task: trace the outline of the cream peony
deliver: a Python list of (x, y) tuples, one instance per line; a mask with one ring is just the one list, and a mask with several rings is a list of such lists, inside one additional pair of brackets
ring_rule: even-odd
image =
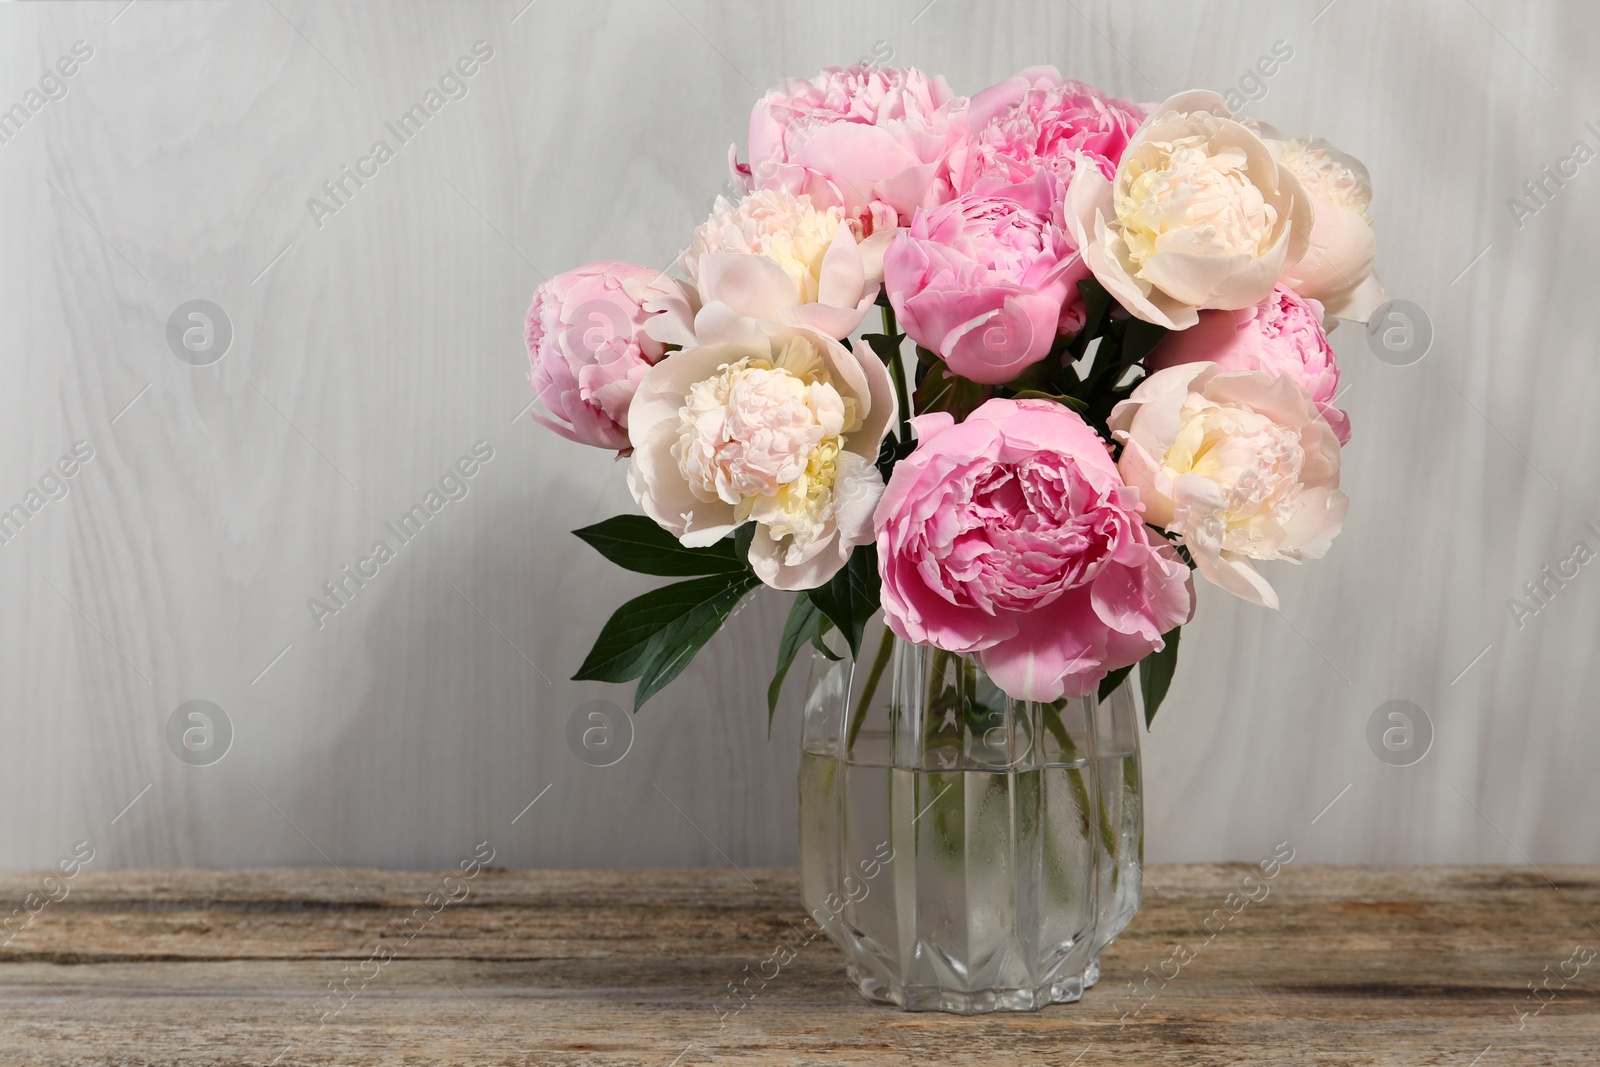
[(853, 547), (873, 541), (872, 514), (884, 486), (875, 464), (880, 445), (897, 413), (888, 370), (863, 342), (852, 350), (810, 327), (740, 323), (718, 341), (671, 354), (646, 375), (628, 412), (633, 451), (628, 480), (635, 498), (648, 515), (690, 547), (710, 545), (747, 521), (756, 523), (748, 561), (762, 581), (779, 589), (802, 589), (820, 586), (845, 564)]
[(683, 287), (689, 298), (659, 308), (667, 312), (652, 319), (646, 331), (655, 340), (688, 348), (707, 343), (707, 337), (727, 331), (730, 321), (747, 320), (747, 325), (762, 321), (809, 327), (838, 340), (855, 331), (878, 295), (882, 273), (882, 250), (893, 231), (860, 245), (838, 208), (815, 208), (809, 197), (780, 190), (757, 190), (734, 202), (718, 197), (710, 217), (696, 231), (692, 244), (679, 257), (678, 264), (689, 280)]
[(817, 301), (824, 258), (841, 226), (842, 214), (838, 208), (816, 209), (808, 196), (795, 196), (782, 190), (760, 190), (733, 202), (719, 195), (709, 218), (695, 232), (693, 242), (679, 259), (687, 276), (698, 284), (702, 257), (727, 253), (763, 255), (775, 262), (790, 279), (796, 290), (796, 304), (811, 303)]
[(719, 196), (709, 218), (696, 231), (692, 244), (679, 258), (680, 267), (695, 287), (703, 304), (722, 303), (740, 316), (810, 326), (835, 338), (845, 338), (859, 325), (877, 295), (879, 286), (868, 278), (869, 271), (881, 280), (882, 247), (893, 234), (869, 242), (870, 264), (838, 207), (818, 209), (807, 196), (774, 189), (751, 192), (735, 203)]
[(1310, 197), (1315, 211), (1307, 252), (1298, 262), (1287, 265), (1280, 281), (1303, 297), (1320, 300), (1330, 316), (1366, 322), (1387, 297), (1372, 269), (1377, 243), (1368, 209), (1372, 193), (1367, 170), (1361, 162), (1318, 138), (1268, 142), (1281, 164), (1295, 176)]
[(1155, 108), (1124, 151), (1113, 180), (1108, 181), (1097, 166), (1076, 166), (1067, 195), (1067, 221), (1095, 277), (1133, 316), (1173, 329), (1184, 329), (1196, 323), (1198, 309), (1240, 309), (1266, 298), (1285, 268), (1303, 255), (1312, 223), (1312, 207), (1296, 179), (1255, 132), (1234, 118), (1217, 93), (1196, 91), (1178, 95)]
[(1117, 465), (1126, 483), (1139, 489), (1146, 521), (1181, 536), (1202, 577), (1247, 600), (1277, 609), (1277, 595), (1255, 569), (1252, 560), (1298, 560), (1322, 557), (1341, 527), (1348, 503), (1339, 486), (1340, 453), (1337, 438), (1303, 386), (1259, 371), (1224, 373), (1211, 362), (1179, 365), (1153, 373), (1113, 410), (1108, 425), (1125, 448)]

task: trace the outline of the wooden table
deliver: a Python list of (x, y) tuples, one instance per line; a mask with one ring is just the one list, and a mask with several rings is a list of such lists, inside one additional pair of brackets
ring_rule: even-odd
[[(1104, 978), (1080, 1003), (1031, 1014), (968, 1018), (902, 1012), (864, 1002), (845, 982), (840, 954), (822, 939), (804, 946), (794, 871), (640, 870), (443, 873), (307, 869), (81, 872), (0, 951), (0, 1064), (604, 1064), (1083, 1064), (1507, 1065), (1600, 1064), (1600, 868), (1336, 868), (1299, 864), (1281, 871), (1265, 899), (1239, 906), (1243, 865), (1152, 867), (1143, 910), (1104, 958)], [(729, 985), (756, 971), (782, 941), (799, 953), (736, 1014)], [(43, 902), (43, 875), (0, 875), (0, 900)]]

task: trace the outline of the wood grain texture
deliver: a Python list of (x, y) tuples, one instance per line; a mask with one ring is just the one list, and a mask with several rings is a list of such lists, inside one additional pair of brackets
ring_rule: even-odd
[[(450, 888), (458, 897), (401, 940), (399, 926), (448, 873), (348, 869), (354, 888), (334, 872), (303, 869), (84, 873), (0, 953), (1, 1057), (25, 1064), (342, 1064), (580, 1065), (1037, 1063), (1099, 1065), (1563, 1065), (1592, 1064), (1600, 1043), (1599, 868), (1504, 868), (1344, 868), (1288, 865), (1207, 940), (1201, 928), (1252, 869), (1241, 864), (1151, 868), (1144, 909), (1105, 955), (1102, 981), (1080, 1002), (1032, 1014), (971, 1017), (905, 1013), (864, 1002), (845, 982), (843, 959), (825, 939), (802, 945), (796, 875), (785, 869), (586, 871), (512, 872), (490, 868)], [(735, 1014), (727, 986), (758, 970), (780, 941), (799, 952)], [(329, 984), (361, 973), (338, 1014), (325, 1016)], [(1559, 970), (1576, 978), (1551, 981), (1542, 1012), (1526, 988)], [(37, 875), (0, 878), (8, 897), (37, 888)], [(1591, 948), (1589, 964), (1561, 967), (1579, 944)], [(393, 947), (394, 958), (367, 967), (379, 943)], [(1175, 945), (1194, 951), (1187, 963), (1173, 964)]]
[[(786, 599), (764, 592), (643, 715), (623, 763), (593, 769), (568, 751), (566, 722), (586, 700), (627, 700), (616, 687), (567, 681), (611, 608), (646, 587), (581, 546), (567, 531), (634, 507), (617, 464), (516, 418), (529, 399), (519, 324), (540, 277), (604, 257), (666, 265), (704, 215), (757, 95), (780, 78), (871, 55), (940, 72), (963, 93), (1040, 62), (1146, 101), (1191, 85), (1228, 90), (1280, 39), (1295, 51), (1250, 110), (1285, 130), (1325, 135), (1371, 167), (1383, 278), (1433, 318), (1433, 351), (1414, 367), (1377, 362), (1355, 326), (1336, 331), (1356, 434), (1343, 460), (1352, 516), (1327, 560), (1270, 569), (1285, 610), (1269, 614), (1204, 589), (1169, 702), (1147, 741), (1149, 856), (1176, 861), (1251, 857), (1291, 835), (1309, 858), (1342, 862), (1596, 862), (1600, 782), (1575, 755), (1600, 750), (1600, 578), (1587, 567), (1532, 618), (1516, 623), (1506, 604), (1600, 520), (1593, 314), (1600, 163), (1589, 164), (1519, 228), (1505, 202), (1600, 123), (1600, 7), (1571, 0), (1304, 0), (737, 3), (733, 0), (551, 0), (217, 3), (0, 4), (0, 109), (11, 106), (81, 39), (95, 54), (0, 152), (0, 509), (16, 504), (75, 440), (93, 444), (94, 459), (0, 551), (0, 811), (0, 867), (44, 867), (86, 838), (103, 866), (338, 864), (444, 866), (489, 834), (511, 866), (775, 865), (795, 860), (796, 681), (767, 740), (764, 692)], [(306, 604), (481, 439), (496, 455), (428, 529), (319, 630)], [(320, 227), (306, 205), (480, 39), (495, 50), (469, 85)], [(228, 356), (206, 368), (179, 362), (163, 337), (172, 310), (195, 297), (222, 305), (236, 331)], [(1367, 721), (1389, 699), (1414, 700), (1432, 717), (1433, 747), (1415, 767), (1388, 767), (1368, 750)], [(223, 763), (188, 767), (167, 750), (167, 718), (192, 698), (222, 706), (236, 735)]]

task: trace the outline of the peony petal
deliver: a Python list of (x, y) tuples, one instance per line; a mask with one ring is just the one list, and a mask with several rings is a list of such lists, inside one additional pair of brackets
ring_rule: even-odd
[(1172, 298), (1194, 308), (1231, 310), (1249, 307), (1268, 297), (1277, 283), (1288, 253), (1288, 240), (1286, 230), (1266, 254), (1258, 258), (1242, 254), (1226, 256), (1188, 253), (1181, 251), (1158, 251), (1146, 259), (1141, 268), (1141, 277)]
[(678, 436), (676, 424), (663, 422), (641, 439), (636, 440), (628, 472), (628, 485), (635, 499), (647, 515), (689, 547), (703, 547), (716, 543), (736, 526), (733, 506), (719, 500), (708, 502), (694, 498), (671, 453)]
[(1151, 124), (1173, 113), (1181, 114), (1206, 113), (1225, 118), (1234, 117), (1223, 96), (1212, 90), (1187, 90), (1174, 95), (1151, 109)]
[(1337, 489), (1340, 481), (1341, 460), (1342, 456), (1337, 425), (1327, 416), (1327, 412), (1319, 411), (1317, 420), (1301, 429), (1301, 446), (1305, 454), (1305, 460), (1301, 472), (1301, 481), (1308, 486), (1324, 486)]
[(1044, 358), (1055, 340), (1062, 302), (1048, 294), (1008, 291), (995, 287), (974, 289), (966, 294), (966, 302), (991, 302), (987, 311), (952, 328), (944, 337), (942, 354), (956, 374), (981, 384), (1002, 384), (1015, 378), (1022, 370)]
[(835, 520), (841, 545), (849, 549), (870, 542), (874, 538), (873, 515), (884, 490), (885, 484), (881, 474), (871, 459), (848, 452), (840, 453), (837, 461), (834, 494)]
[(705, 305), (696, 316), (694, 328), (700, 346), (720, 345), (736, 348), (745, 354), (764, 354), (769, 350), (767, 333), (758, 319), (741, 316), (728, 305), (720, 301), (714, 301)]
[(780, 309), (776, 312), (775, 321), (788, 325), (805, 326), (829, 337), (842, 340), (850, 335), (861, 323), (873, 305), (879, 287), (873, 284), (855, 307), (840, 307), (821, 302)]
[[(698, 295), (693, 286), (659, 272), (647, 279), (643, 274), (623, 278), (623, 290), (646, 311), (652, 313), (643, 326), (643, 332), (650, 338), (662, 344), (676, 344), (687, 347), (695, 342), (692, 333), (693, 314), (699, 307)], [(657, 349), (652, 355), (651, 362), (657, 361), (663, 353)]]
[(562, 424), (534, 409), (528, 413), (534, 421), (564, 438), (575, 443), (626, 450), (631, 447), (626, 435), (609, 420), (586, 405), (574, 403), (565, 407), (571, 426)]
[(1145, 522), (1163, 529), (1167, 528), (1174, 519), (1171, 481), (1162, 472), (1162, 464), (1137, 441), (1128, 441), (1118, 463), (1119, 472), (1126, 485), (1137, 490), (1143, 508), (1142, 517)]
[(1031, 68), (976, 93), (968, 101), (968, 119), (972, 129), (977, 131), (988, 125), (990, 121), (1017, 105), (1038, 80), (1048, 76), (1055, 83), (1060, 83), (1060, 76), (1055, 67), (1044, 66)]
[(1195, 362), (1164, 369), (1148, 375), (1138, 383), (1128, 399), (1115, 405), (1108, 420), (1109, 427), (1118, 440), (1138, 439), (1161, 451), (1163, 456), (1176, 438), (1181, 421), (1181, 409), (1190, 392), (1201, 387), (1206, 376), (1215, 371), (1215, 363)]
[(1280, 165), (1277, 169), (1277, 181), (1280, 191), (1280, 196), (1288, 198), (1289, 209), (1283, 222), (1287, 225), (1289, 236), (1285, 263), (1299, 263), (1306, 253), (1315, 224), (1315, 201), (1305, 189), (1293, 172)]
[(860, 301), (867, 284), (860, 249), (848, 226), (840, 225), (823, 258), (819, 274), (817, 302), (842, 308), (854, 308)]
[(1126, 665), (1163, 646), (1160, 639), (1163, 634), (1190, 621), (1196, 604), (1190, 570), (1168, 545), (1158, 549), (1150, 547), (1152, 558), (1148, 564), (1138, 567), (1119, 566), (1107, 568), (1091, 587), (1091, 599), (1097, 615), (1110, 627), (1104, 664), (1111, 670)]
[(977, 653), (980, 664), (998, 686), (1013, 699), (1043, 702), (1084, 695), (1096, 686), (1109, 669), (1103, 666), (1104, 630), (1092, 624), (1094, 616), (1087, 589), (1070, 590), (1052, 604), (1031, 613), (1026, 623), (1015, 635)]
[(702, 255), (698, 263), (699, 292), (704, 302), (723, 301), (740, 315), (760, 319), (769, 319), (780, 308), (796, 306), (800, 299), (795, 282), (777, 262), (764, 255), (741, 253), (715, 252)]
[(1328, 316), (1367, 324), (1380, 306), (1389, 301), (1384, 288), (1375, 273), (1369, 275), (1352, 291), (1339, 297), (1329, 299), (1324, 303)]
[(839, 187), (850, 206), (863, 206), (874, 198), (874, 187), (879, 183), (924, 162), (887, 129), (858, 122), (837, 122), (813, 129), (804, 142), (790, 153), (790, 162), (828, 178)]
[(1188, 363), (1210, 361), (1226, 369), (1258, 369), (1261, 346), (1261, 330), (1254, 328), (1255, 308), (1226, 310), (1207, 310), (1199, 314), (1197, 324), (1186, 330), (1166, 333), (1146, 361), (1147, 367), (1152, 371)]
[(1314, 216), (1309, 231), (1308, 247), (1301, 259), (1287, 263), (1282, 275), (1282, 282), (1305, 297), (1318, 299), (1328, 303), (1338, 301), (1354, 291), (1370, 276), (1377, 249), (1376, 237), (1370, 225), (1362, 215), (1350, 208), (1318, 200), (1314, 205)]
[(1270, 585), (1255, 569), (1253, 562), (1248, 558), (1234, 553), (1222, 551), (1213, 546), (1202, 546), (1186, 538), (1186, 544), (1200, 574), (1213, 584), (1249, 602), (1275, 610), (1279, 608), (1278, 597)]
[(1083, 261), (1103, 287), (1133, 316), (1171, 330), (1187, 329), (1197, 321), (1196, 309), (1154, 288), (1148, 289), (1135, 280), (1124, 265), (1121, 238), (1107, 230), (1103, 218), (1096, 215), (1097, 239), (1082, 248)]
[(858, 394), (863, 407), (862, 425), (849, 435), (846, 445), (848, 451), (859, 455), (871, 462), (875, 462), (884, 439), (898, 418), (898, 403), (891, 376), (887, 367), (866, 342), (857, 339), (853, 342), (852, 351), (866, 385), (865, 392)]
[(917, 210), (935, 206), (935, 202), (931, 202), (930, 193), (945, 164), (943, 158), (929, 162), (907, 167), (887, 179), (876, 182), (873, 187), (874, 197), (894, 207), (901, 217), (911, 217)]
[(628, 419), (630, 434), (637, 434), (641, 439), (661, 423), (669, 422), (675, 427), (686, 395), (693, 385), (714, 375), (720, 367), (742, 358), (746, 353), (729, 345), (709, 345), (673, 353), (652, 368), (640, 385), (630, 406)]
[(955, 424), (954, 417), (949, 412), (934, 411), (914, 416), (909, 420), (920, 444), (930, 441), (941, 433), (952, 428)]
[(692, 347), (699, 343), (694, 330), (694, 313), (687, 302), (679, 304), (669, 304), (661, 308), (662, 313), (654, 315), (646, 322), (643, 328), (645, 333), (654, 340), (663, 344), (674, 344), (683, 348)]
[(830, 538), (818, 542), (814, 551), (799, 564), (783, 563), (784, 547), (762, 526), (757, 526), (751, 545), (749, 560), (758, 577), (767, 585), (784, 590), (812, 589), (823, 585), (846, 564), (853, 549), (874, 539), (873, 514), (884, 490), (882, 477), (870, 461), (851, 453), (841, 453), (836, 470), (833, 525), (835, 529)]
[(1285, 541), (1297, 547), (1297, 555), (1302, 558), (1321, 559), (1331, 546), (1332, 539), (1340, 532), (1348, 510), (1348, 496), (1336, 489), (1317, 487), (1305, 490), (1295, 499), (1300, 508), (1284, 526)]
[(1073, 156), (1074, 164), (1073, 176), (1065, 192), (1062, 216), (1062, 222), (1073, 238), (1075, 247), (1083, 249), (1092, 243), (1098, 217), (1113, 212), (1114, 195), (1111, 181), (1081, 152)]
[(841, 342), (807, 326), (775, 326), (771, 329), (775, 348), (782, 344), (786, 338), (796, 335), (802, 336), (814, 346), (826, 365), (835, 387), (842, 395), (855, 397), (860, 405), (860, 414), (865, 417), (874, 400), (867, 374), (872, 363), (882, 364), (874, 355), (870, 361), (863, 359), (859, 349), (865, 345), (857, 339), (848, 348)]
[(884, 278), (884, 256), (893, 239), (900, 231), (894, 227), (886, 227), (875, 230), (859, 246), (864, 276), (867, 282), (882, 282)]
[(1322, 421), (1308, 391), (1290, 378), (1273, 376), (1261, 371), (1215, 373), (1207, 376), (1199, 386), (1207, 398), (1223, 404), (1241, 405), (1267, 416), (1280, 425), (1302, 432), (1314, 425), (1322, 425)]

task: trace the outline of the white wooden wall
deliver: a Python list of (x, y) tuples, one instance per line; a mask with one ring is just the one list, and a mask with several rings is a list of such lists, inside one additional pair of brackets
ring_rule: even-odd
[[(632, 507), (619, 465), (516, 418), (529, 400), (520, 320), (539, 277), (604, 257), (665, 265), (704, 214), (756, 95), (779, 78), (874, 55), (940, 72), (966, 93), (1039, 62), (1147, 101), (1192, 86), (1228, 90), (1280, 39), (1294, 50), (1252, 111), (1286, 131), (1321, 134), (1366, 159), (1375, 183), (1382, 277), (1432, 318), (1433, 350), (1412, 367), (1379, 363), (1354, 326), (1337, 332), (1356, 435), (1344, 458), (1352, 515), (1329, 560), (1273, 570), (1282, 616), (1207, 591), (1185, 641), (1175, 696), (1146, 740), (1150, 859), (1252, 858), (1289, 839), (1300, 857), (1343, 862), (1599, 861), (1600, 564), (1588, 566), (1519, 630), (1506, 601), (1600, 527), (1600, 366), (1594, 332), (1600, 162), (1589, 163), (1519, 228), (1506, 201), (1581, 141), (1600, 149), (1600, 9), (1579, 0), (988, 3), (972, 0), (758, 4), (721, 0), (507, 0), (491, 3), (104, 3), (0, 6), (0, 109), (18, 101), (81, 40), (93, 53), (0, 149), (0, 509), (19, 502), (79, 440), (94, 454), (0, 551), (0, 866), (45, 866), (86, 838), (103, 865), (449, 865), (487, 838), (509, 865), (742, 865), (794, 861), (797, 691), (790, 693), (769, 742), (763, 696), (785, 598), (760, 595), (675, 685), (638, 716), (632, 750), (608, 769), (580, 763), (564, 740), (574, 708), (627, 690), (567, 681), (610, 609), (646, 585), (606, 564), (566, 532)], [(319, 630), (305, 603), (482, 440), (494, 453), (452, 503)], [(494, 52), (453, 100), (320, 227), (306, 204), (480, 40)], [(1367, 746), (1368, 718), (1389, 699), (1413, 700), (1432, 720), (1433, 747), (1415, 766), (1388, 767)], [(175, 707), (198, 698), (222, 707), (235, 734), (223, 761), (189, 767), (169, 751), (165, 727)], [(222, 306), (235, 334), (221, 362), (191, 367), (168, 351), (167, 317), (194, 298)]]

